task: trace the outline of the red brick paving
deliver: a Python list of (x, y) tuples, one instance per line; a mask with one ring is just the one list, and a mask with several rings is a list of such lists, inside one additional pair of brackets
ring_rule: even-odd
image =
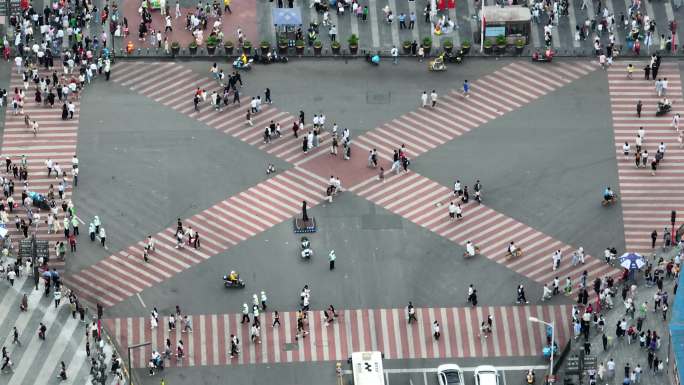
[[(222, 25), (225, 38), (234, 42), (238, 39), (236, 32), (239, 27), (255, 47), (258, 43), (256, 8), (256, 4), (254, 0), (233, 0), (231, 4), (232, 14), (224, 15)], [(128, 21), (130, 35), (125, 39), (125, 45), (130, 39), (136, 47), (150, 47), (150, 39), (142, 43), (138, 38), (138, 26), (141, 20), (138, 10), (140, 3), (139, 1), (126, 0), (122, 2), (121, 6), (124, 16)], [(181, 8), (183, 16), (175, 20), (175, 1), (171, 0), (167, 0), (173, 20), (173, 31), (168, 34), (170, 42), (178, 41), (182, 47), (186, 47), (191, 42), (193, 37), (190, 32), (185, 29), (186, 17), (188, 12), (194, 11), (194, 8)], [(152, 27), (155, 31), (159, 29), (164, 30), (165, 23), (159, 10), (152, 11)], [(209, 17), (209, 26), (213, 25), (215, 18)], [(210, 26), (204, 34), (205, 41), (210, 30)]]

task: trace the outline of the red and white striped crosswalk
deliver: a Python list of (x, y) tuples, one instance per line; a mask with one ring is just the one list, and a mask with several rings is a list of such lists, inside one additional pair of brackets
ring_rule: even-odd
[[(682, 86), (678, 63), (662, 63), (658, 73), (658, 78), (667, 78), (668, 82), (667, 96), (673, 104), (673, 112), (661, 117), (655, 117), (657, 103), (660, 99), (656, 93), (654, 80), (646, 80), (641, 75), (629, 80), (623, 67), (615, 67), (608, 70), (609, 85), (620, 189), (625, 234), (626, 250), (633, 252), (647, 253), (652, 250), (650, 234), (654, 229), (661, 235), (665, 227), (670, 227), (670, 210), (684, 211), (684, 194), (681, 189), (684, 182), (684, 151), (679, 147), (677, 131), (671, 126), (674, 113), (683, 112)], [(667, 146), (664, 159), (660, 162), (655, 176), (651, 175), (650, 159), (646, 167), (637, 168), (634, 160), (635, 141), (639, 127), (644, 127), (645, 135), (643, 146), (653, 159), (661, 141)], [(638, 100), (642, 100), (643, 106), (641, 119), (636, 115), (636, 105)], [(631, 145), (630, 156), (625, 157), (623, 153), (623, 145), (626, 141)], [(636, 68), (643, 68), (647, 62), (633, 63)], [(663, 241), (659, 236), (658, 244)]]
[[(117, 64), (115, 70), (119, 73), (112, 76), (112, 80), (161, 104), (243, 141), (279, 158), (296, 165), (325, 153), (326, 146), (320, 145), (304, 154), (302, 147), (303, 136), (296, 138), (291, 134), (291, 127), (297, 118), (287, 112), (281, 111), (269, 104), (263, 104), (260, 112), (252, 116), (253, 125), (246, 124), (246, 117), (251, 97), (247, 95), (241, 95), (242, 104), (238, 106), (232, 104), (221, 111), (217, 111), (207, 102), (202, 104), (199, 113), (194, 110), (193, 97), (198, 88), (206, 90), (209, 95), (213, 91), (224, 93), (216, 80), (194, 73), (191, 69), (176, 63), (158, 63), (154, 64), (136, 63)], [(274, 139), (269, 143), (264, 143), (263, 138), (264, 129), (272, 122), (281, 124), (282, 137)], [(322, 130), (319, 140), (321, 144), (330, 138), (330, 133)], [(310, 125), (300, 131), (305, 134)]]
[[(528, 278), (541, 283), (550, 283), (554, 277), (572, 277), (574, 283), (584, 270), (588, 270), (590, 279), (607, 275), (615, 275), (619, 272), (599, 259), (587, 256), (584, 263), (572, 267), (570, 254), (576, 249), (516, 220), (472, 200), (463, 206), (463, 218), (459, 220), (450, 220), (448, 213), (448, 203), (454, 199), (453, 190), (439, 184), (412, 171), (408, 174), (392, 175), (383, 183), (373, 179), (353, 187), (350, 190), (376, 204), (456, 243), (464, 245), (469, 241), (479, 247), (482, 255)], [(507, 257), (507, 248), (511, 240), (524, 251), (523, 256), (516, 258)], [(559, 248), (564, 255), (559, 270), (552, 270), (552, 254)]]
[[(321, 310), (309, 312), (307, 329), (309, 333), (305, 338), (296, 340), (296, 312), (284, 312), (280, 314), (280, 326), (272, 327), (273, 312), (261, 314), (261, 344), (250, 342), (250, 328), (248, 323), (241, 325), (241, 314), (212, 314), (192, 315), (193, 333), (182, 333), (180, 321), (174, 330), (168, 329), (168, 318), (160, 318), (158, 327), (152, 330), (149, 317), (114, 318), (105, 320), (106, 327), (111, 330), (122, 349), (143, 342), (151, 342), (151, 345), (133, 350), (131, 362), (134, 367), (146, 367), (153, 349), (163, 353), (166, 338), (171, 339), (174, 349), (178, 340), (183, 340), (186, 357), (180, 361), (175, 356), (166, 364), (173, 367), (212, 366), (345, 360), (355, 351), (377, 350), (383, 352), (386, 359), (458, 358), (534, 356), (541, 354), (542, 347), (546, 344), (545, 327), (528, 322), (529, 316), (548, 320), (556, 325), (556, 340), (561, 347), (569, 340), (571, 331), (571, 306), (567, 305), (537, 306), (427, 308), (416, 308), (417, 322), (407, 325), (406, 309), (356, 309), (340, 311), (337, 320), (326, 327)], [(230, 334), (239, 337), (241, 353), (233, 359), (229, 358)], [(492, 333), (485, 338), (480, 336), (480, 325), (490, 314), (493, 319)], [(440, 323), (441, 336), (438, 341), (433, 338), (432, 323), (436, 320)]]
[(310, 207), (320, 203), (328, 181), (319, 179), (303, 170), (291, 169), (275, 176), (186, 219), (182, 219), (184, 226), (191, 227), (200, 234), (201, 248), (195, 249), (189, 246), (180, 249), (176, 248), (175, 227), (166, 228), (154, 236), (156, 243), (156, 250), (150, 254), (151, 262), (145, 263), (142, 258), (144, 240), (128, 247), (75, 274), (65, 277), (71, 287), (79, 292), (79, 297), (92, 303), (100, 303), (106, 306), (111, 306), (131, 296), (168, 279), (183, 271), (216, 255), (296, 215), (301, 211), (302, 201), (306, 200)]
[[(24, 89), (21, 75), (14, 71), (11, 75), (8, 99), (10, 106), (6, 106), (5, 123), (1, 153), (3, 158), (10, 157), (13, 163), (20, 164), (23, 155), (27, 157), (28, 173), (28, 189), (46, 195), (51, 184), (54, 188), (55, 195), (58, 199), (57, 187), (61, 178), (47, 176), (46, 160), (50, 159), (67, 172), (69, 185), (65, 191), (65, 199), (70, 199), (72, 192), (72, 157), (76, 154), (80, 107), (79, 100), (73, 100), (76, 107), (73, 119), (62, 120), (61, 104), (57, 99), (55, 107), (51, 108), (35, 102), (33, 84), (25, 93), (23, 114), (14, 114), (11, 106), (11, 99), (14, 94), (13, 89)], [(41, 222), (36, 233), (38, 239), (49, 240), (53, 250), (55, 240), (65, 240), (62, 232), (47, 234), (47, 227), (45, 223), (47, 211), (41, 214)], [(23, 182), (16, 179), (14, 199), (19, 206), (16, 210), (24, 216), (25, 211), (21, 206), (21, 196)], [(14, 225), (13, 215), (7, 227), (14, 240), (23, 239), (23, 234)], [(38, 134), (34, 136), (32, 129), (26, 127), (24, 119), (27, 114), (31, 121), (35, 120), (39, 126)], [(63, 271), (64, 262), (55, 259), (51, 251), (50, 266)], [(39, 70), (40, 76), (50, 76), (52, 71)], [(57, 219), (62, 222), (64, 213), (60, 211)], [(53, 70), (61, 74), (61, 65)]]
[(385, 124), (354, 139), (354, 144), (366, 150), (376, 149), (384, 156), (391, 156), (394, 150), (405, 144), (409, 157), (416, 157), (478, 127), (526, 105), (594, 71), (597, 67), (587, 62), (578, 61), (554, 63), (548, 67), (518, 62), (507, 65), (492, 73), (472, 82), (468, 98), (463, 98), (460, 91), (451, 91), (438, 96), (438, 101), (435, 108), (428, 107), (409, 112)]

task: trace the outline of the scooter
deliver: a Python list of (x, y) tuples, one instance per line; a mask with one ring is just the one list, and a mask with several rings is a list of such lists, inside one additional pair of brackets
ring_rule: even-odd
[(617, 194), (614, 194), (613, 196), (607, 199), (606, 199), (605, 195), (602, 201), (602, 205), (604, 206), (608, 206), (613, 204), (617, 202)]
[(553, 58), (554, 54), (552, 50), (551, 49), (547, 49), (542, 55), (539, 51), (535, 51), (532, 56), (532, 61), (535, 62), (551, 62)]
[(656, 112), (656, 116), (661, 116), (666, 114), (671, 111), (671, 103), (665, 104), (661, 102), (658, 102), (658, 104)]
[(300, 254), (302, 259), (309, 259), (312, 257), (314, 253), (311, 247), (309, 239), (306, 237), (302, 237), (300, 242), (301, 248), (301, 252)]
[(447, 53), (445, 52), (444, 60), (451, 63), (461, 64), (463, 60), (464, 55), (463, 50), (459, 50), (459, 52), (457, 53)]
[(377, 66), (379, 66), (380, 62), (380, 56), (377, 54), (370, 56), (372, 55), (368, 54), (366, 56), (366, 61), (371, 64)]
[(248, 59), (247, 63), (243, 63), (238, 57), (233, 63), (233, 68), (240, 70), (243, 70), (248, 71), (252, 69), (253, 58)]
[(428, 64), (428, 70), (431, 71), (445, 71), (447, 68), (444, 62), (444, 53), (435, 59), (430, 61)]
[(239, 278), (235, 281), (230, 281), (227, 276), (223, 276), (224, 283), (224, 287), (229, 288), (235, 288), (240, 289), (245, 287), (245, 284), (243, 280)]

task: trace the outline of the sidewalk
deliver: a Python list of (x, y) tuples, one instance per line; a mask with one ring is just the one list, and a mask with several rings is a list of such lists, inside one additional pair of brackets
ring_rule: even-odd
[[(669, 383), (667, 370), (667, 359), (669, 347), (668, 326), (674, 300), (673, 288), (676, 281), (672, 279), (664, 279), (663, 290), (668, 293), (668, 321), (663, 321), (661, 309), (653, 313), (653, 297), (657, 290), (657, 286), (647, 287), (641, 274), (637, 286), (637, 294), (634, 302), (637, 310), (634, 319), (625, 314), (625, 307), (621, 298), (620, 287), (614, 299), (614, 306), (612, 310), (604, 312), (605, 320), (605, 333), (609, 340), (607, 351), (602, 350), (602, 334), (592, 325), (591, 330), (591, 354), (597, 356), (597, 365), (601, 363), (605, 366), (606, 362), (612, 358), (615, 362), (616, 366), (614, 379), (605, 377), (603, 381), (597, 381), (601, 385), (622, 384), (624, 368), (627, 363), (634, 369), (639, 364), (643, 370), (639, 384), (646, 385), (659, 385)], [(656, 331), (661, 338), (661, 346), (656, 352), (656, 358), (665, 361), (665, 371), (654, 375), (648, 368), (647, 352), (646, 348), (640, 348), (638, 336), (629, 344), (626, 336), (622, 339), (616, 339), (616, 324), (624, 318), (627, 320), (628, 326), (636, 325), (636, 319), (639, 313), (639, 306), (646, 300), (648, 304), (648, 312), (641, 331)], [(579, 354), (583, 347), (584, 339), (580, 337), (573, 341), (572, 350), (569, 355)], [(659, 252), (658, 258), (662, 256), (666, 261), (675, 254), (673, 249), (666, 252)], [(558, 374), (560, 378), (564, 377), (564, 366)], [(585, 374), (583, 383), (588, 383), (588, 378)], [(649, 261), (653, 263), (653, 258), (649, 256)]]

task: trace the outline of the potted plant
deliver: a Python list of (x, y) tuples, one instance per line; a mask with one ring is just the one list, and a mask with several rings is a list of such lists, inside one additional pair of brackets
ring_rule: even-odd
[(424, 50), (426, 56), (429, 55), (430, 51), (432, 47), (432, 39), (429, 37), (425, 37), (422, 41), (422, 46)]
[(522, 38), (518, 38), (515, 42), (515, 51), (517, 55), (522, 55), (524, 49), (525, 43), (525, 42)]
[(303, 55), (305, 47), (305, 42), (302, 40), (296, 40), (295, 45), (295, 47), (297, 55)]
[(505, 36), (503, 35), (498, 35), (495, 41), (498, 53), (502, 54), (503, 53), (505, 52), (507, 44), (507, 40)]
[(341, 45), (340, 44), (338, 41), (333, 41), (331, 44), (331, 49), (333, 54), (338, 55), (340, 52)]
[(270, 48), (271, 46), (270, 42), (266, 40), (262, 40), (260, 43), (261, 54), (265, 56), (266, 55), (270, 52)]
[(284, 55), (287, 54), (288, 48), (288, 40), (284, 38), (281, 38), (278, 42), (278, 50), (280, 55)]
[(242, 49), (244, 54), (248, 56), (252, 55), (251, 54), (252, 44), (250, 41), (246, 40), (243, 43)]
[(196, 54), (198, 47), (197, 43), (194, 40), (189, 44), (188, 48), (190, 53), (194, 55), (195, 54)]
[(411, 54), (411, 48), (412, 42), (409, 40), (405, 40), (402, 45), (403, 51), (403, 53), (407, 55)]
[(313, 44), (314, 52), (315, 55), (320, 56), (322, 52), (322, 43), (319, 39), (315, 40)]
[(359, 39), (357, 35), (355, 34), (351, 34), (348, 39), (350, 54), (355, 55), (357, 54), (358, 50), (358, 45)]
[(445, 39), (447, 40), (443, 41), (442, 48), (443, 46), (444, 51), (450, 54), (452, 52), (453, 48), (453, 43), (452, 39)]
[(484, 53), (489, 54), (493, 53), (492, 52), (493, 43), (491, 39), (485, 39), (484, 44), (483, 42)]
[(171, 52), (174, 57), (179, 54), (180, 48), (180, 43), (176, 41), (173, 41), (171, 45)]
[(471, 43), (467, 40), (463, 40), (461, 48), (463, 52), (464, 55), (468, 54), (471, 47)]
[(219, 41), (218, 37), (214, 35), (210, 35), (207, 39), (206, 45), (208, 54), (210, 55), (214, 55), (215, 53), (216, 48), (219, 43)]
[(234, 44), (232, 41), (228, 40), (224, 41), (224, 48), (226, 55), (231, 56), (233, 55), (234, 48)]

